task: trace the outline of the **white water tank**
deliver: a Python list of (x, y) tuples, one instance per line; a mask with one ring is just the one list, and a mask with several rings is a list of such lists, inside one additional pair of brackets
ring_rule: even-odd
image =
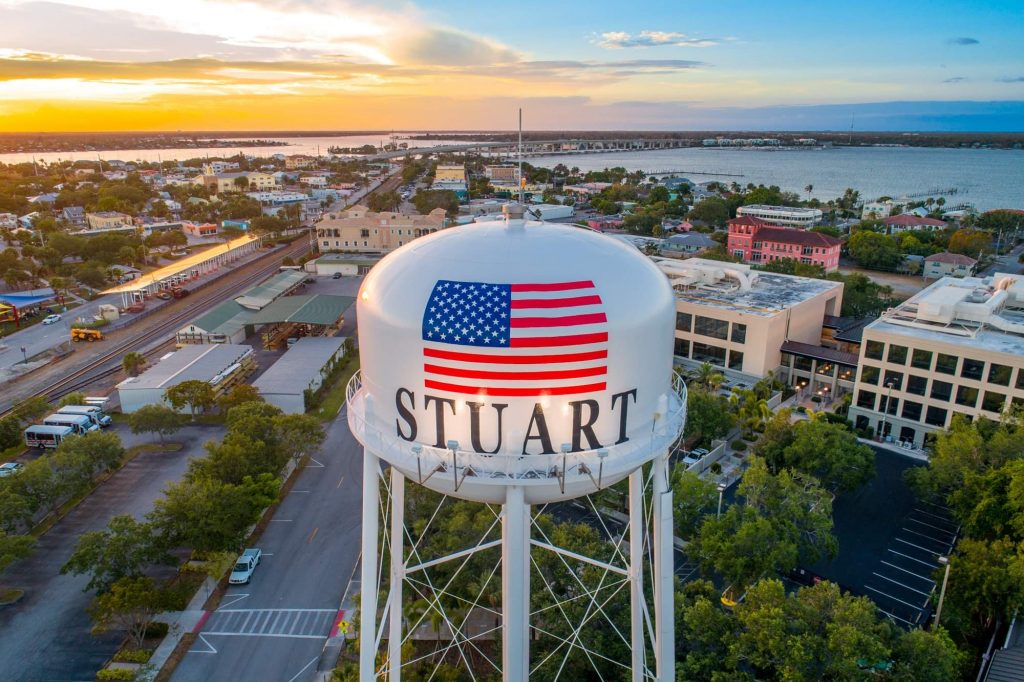
[(675, 298), (665, 275), (636, 249), (589, 230), (512, 218), (453, 228), (420, 238), (386, 256), (367, 276), (358, 295), (357, 314), (362, 377), (350, 388), (349, 421), (354, 434), (365, 446), (415, 480), (444, 493), (486, 502), (504, 502), (506, 485), (524, 485), (528, 504), (576, 497), (612, 483), (666, 450), (683, 429), (685, 389), (672, 372), (675, 317)]

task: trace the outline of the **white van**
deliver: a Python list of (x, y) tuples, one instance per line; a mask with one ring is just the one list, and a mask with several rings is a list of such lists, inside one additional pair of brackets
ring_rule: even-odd
[(98, 430), (100, 428), (98, 424), (93, 421), (92, 417), (88, 415), (70, 414), (54, 413), (43, 420), (43, 425), (64, 426), (71, 426), (77, 434), (84, 435), (89, 432)]
[(102, 427), (108, 427), (112, 422), (111, 417), (104, 414), (101, 408), (94, 405), (70, 405), (62, 407), (58, 410), (58, 414), (84, 415), (89, 416), (96, 425)]
[(24, 433), (25, 442), (27, 447), (50, 449), (54, 449), (58, 447), (64, 438), (74, 434), (75, 432), (73, 428), (69, 426), (34, 425), (27, 428)]

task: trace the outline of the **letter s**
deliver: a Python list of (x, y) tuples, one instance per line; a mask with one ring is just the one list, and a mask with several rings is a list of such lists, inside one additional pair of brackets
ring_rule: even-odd
[[(400, 416), (406, 423), (409, 429), (409, 435), (403, 433), (402, 426), (396, 418), (396, 432), (399, 437), (407, 441), (414, 441), (417, 435), (417, 425), (415, 417), (410, 408), (414, 407), (415, 403), (415, 398), (413, 392), (404, 388), (399, 388), (396, 392), (396, 408)], [(406, 407), (402, 401), (403, 394), (409, 397), (410, 407)]]

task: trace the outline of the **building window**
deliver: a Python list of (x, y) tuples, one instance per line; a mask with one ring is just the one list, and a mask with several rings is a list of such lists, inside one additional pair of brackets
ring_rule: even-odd
[(860, 382), (868, 384), (877, 385), (880, 373), (880, 368), (868, 365), (864, 365), (861, 370)]
[(927, 379), (928, 378), (914, 375), (909, 375), (907, 381), (906, 392), (913, 394), (922, 396), (926, 395)]
[(733, 370), (742, 371), (743, 362), (744, 356), (743, 352), (732, 350), (729, 353), (728, 368)]
[(930, 351), (919, 349), (914, 349), (912, 353), (911, 366), (915, 368), (927, 370), (931, 368), (933, 353)]
[(369, 237), (369, 230), (367, 229), (361, 229), (360, 232), (360, 237)]
[(693, 342), (692, 347), (692, 359), (701, 362), (708, 362), (715, 365), (721, 366), (725, 366), (726, 354), (726, 349), (724, 348), (698, 342)]
[(922, 413), (922, 404), (912, 401), (904, 401), (902, 413), (902, 418), (914, 421), (919, 421)]
[(883, 360), (884, 343), (872, 340), (865, 343), (865, 357), (874, 360)]
[(746, 336), (746, 325), (739, 323), (732, 323), (731, 340), (732, 342), (737, 343), (744, 344)]
[(677, 310), (676, 317), (676, 329), (680, 331), (690, 332), (692, 318), (689, 313), (679, 312)]
[(908, 348), (904, 346), (894, 345), (890, 345), (888, 353), (888, 362), (890, 363), (904, 365), (906, 362)]
[(697, 316), (694, 331), (696, 334), (722, 340), (728, 339), (728, 328), (729, 324), (727, 321), (701, 316)]
[(961, 371), (961, 377), (970, 379), (979, 380), (983, 378), (984, 362), (965, 357), (964, 359)]
[(956, 404), (974, 408), (977, 403), (978, 395), (978, 389), (962, 385), (958, 387), (956, 395)]
[(1012, 368), (1008, 366), (992, 363), (989, 368), (988, 382), (1004, 386), (1009, 386), (1012, 374)]
[(988, 391), (983, 394), (982, 409), (991, 412), (1000, 413), (1003, 411), (1006, 401), (1006, 395), (1004, 394)]
[(858, 393), (857, 402), (857, 406), (865, 409), (873, 410), (875, 405), (876, 393), (869, 391), (862, 390)]
[(690, 344), (689, 340), (685, 339), (675, 338), (674, 355), (685, 358), (689, 358), (689, 352)]
[(955, 375), (959, 357), (940, 353), (937, 356), (935, 371), (946, 374)]
[(812, 368), (812, 361), (810, 358), (802, 356), (794, 356), (794, 368), (801, 371), (810, 372)]
[(947, 382), (933, 380), (930, 397), (933, 399), (946, 401), (950, 400), (952, 393), (952, 384)]
[(884, 377), (884, 384), (886, 387), (897, 391), (902, 390), (903, 373), (886, 370)]
[(899, 403), (899, 398), (888, 398), (888, 396), (882, 396), (882, 405), (883, 409), (879, 410), (894, 416), (897, 414), (897, 410)]
[(941, 408), (930, 406), (927, 410), (925, 422), (929, 425), (940, 427), (945, 427), (947, 416), (947, 411)]

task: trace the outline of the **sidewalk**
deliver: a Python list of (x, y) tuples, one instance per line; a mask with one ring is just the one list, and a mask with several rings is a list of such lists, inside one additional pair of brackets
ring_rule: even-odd
[(216, 588), (217, 583), (212, 578), (207, 577), (184, 611), (162, 613), (154, 620), (167, 623), (169, 627), (167, 635), (151, 656), (146, 673), (138, 678), (144, 682), (149, 682), (160, 672), (186, 633), (198, 632), (208, 617), (210, 612), (203, 609), (203, 605)]
[(356, 596), (360, 593), (361, 583), (361, 561), (357, 561), (355, 565), (330, 634), (324, 645), (318, 664), (314, 681), (319, 682), (330, 682), (334, 670), (337, 666), (346, 640), (356, 636), (356, 630), (351, 626), (358, 616), (358, 605), (355, 600)]

